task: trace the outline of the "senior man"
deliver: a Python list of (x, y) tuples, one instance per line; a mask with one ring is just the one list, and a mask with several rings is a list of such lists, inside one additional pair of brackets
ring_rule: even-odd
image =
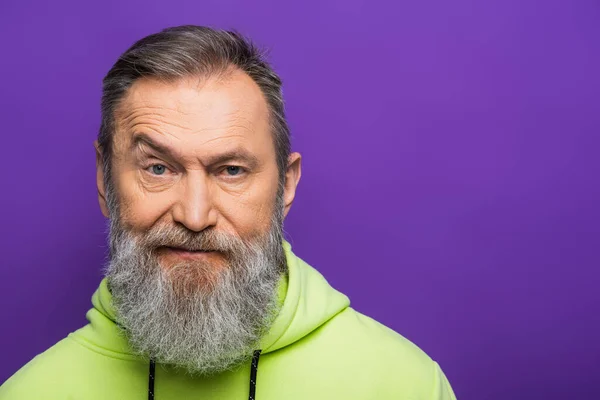
[(283, 221), (291, 208), (301, 173), (301, 155), (291, 151), (279, 77), (250, 42), (238, 34), (196, 26), (180, 26), (140, 39), (118, 59), (103, 81), (102, 118), (96, 149), (98, 195), (101, 211), (110, 220), (109, 259), (104, 280), (94, 294), (87, 324), (29, 362), (0, 388), (0, 399), (253, 399), (266, 400), (345, 399), (455, 399), (452, 389), (437, 363), (402, 336), (350, 308), (348, 298), (331, 287), (319, 273), (295, 255), (282, 235)]

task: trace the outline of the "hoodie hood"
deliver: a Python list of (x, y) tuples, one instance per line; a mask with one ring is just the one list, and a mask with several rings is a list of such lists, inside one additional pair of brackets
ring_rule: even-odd
[[(349, 306), (349, 299), (344, 295), (331, 287), (321, 274), (293, 253), (289, 242), (284, 240), (283, 245), (288, 267), (288, 274), (282, 278), (279, 290), (279, 295), (283, 302), (279, 313), (268, 332), (260, 341), (260, 347), (263, 354), (273, 352), (289, 345), (303, 338)], [(116, 324), (115, 311), (112, 302), (112, 297), (108, 288), (106, 279), (104, 279), (92, 297), (93, 308), (89, 310), (86, 316), (90, 323), (75, 334), (85, 341), (88, 346), (94, 347), (98, 351), (122, 358), (135, 358), (131, 351), (127, 341)]]

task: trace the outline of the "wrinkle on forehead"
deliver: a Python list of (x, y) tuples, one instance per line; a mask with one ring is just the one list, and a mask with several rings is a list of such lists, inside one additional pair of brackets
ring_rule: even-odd
[(230, 113), (243, 114), (250, 114), (259, 113), (263, 111), (268, 113), (268, 108), (262, 91), (250, 76), (240, 70), (236, 70), (227, 75), (227, 79), (208, 78), (203, 80), (201, 84), (197, 83), (195, 79), (190, 77), (171, 81), (166, 81), (155, 78), (141, 78), (130, 87), (116, 111), (115, 115), (125, 120), (131, 112), (131, 108), (143, 108), (159, 110), (168, 110), (176, 112), (184, 116), (195, 116), (198, 112), (194, 99), (209, 94), (221, 101), (204, 102), (203, 106), (207, 107), (222, 106), (224, 102), (228, 105), (233, 105), (231, 101), (222, 101), (225, 92), (228, 100), (235, 98), (237, 109), (228, 110)]
[(150, 78), (142, 78), (133, 84), (124, 98), (115, 114), (117, 131), (116, 140), (121, 144), (120, 148), (126, 149), (130, 138), (136, 131), (147, 131), (164, 136), (185, 147), (190, 145), (197, 146), (218, 146), (222, 143), (226, 144), (236, 138), (243, 141), (256, 139), (266, 144), (265, 139), (271, 140), (268, 105), (260, 88), (246, 73), (239, 71), (230, 74), (227, 80), (205, 79), (200, 86), (195, 78), (186, 78), (173, 81), (167, 81)]
[[(256, 83), (244, 72), (238, 70), (230, 73), (227, 79), (222, 78), (218, 79), (209, 78), (198, 82), (197, 78), (185, 78), (173, 81), (167, 81), (151, 78), (142, 78), (132, 85), (115, 113), (118, 131), (130, 133), (117, 135), (124, 139), (140, 128), (148, 129), (163, 135), (167, 135), (175, 140), (180, 141), (183, 135), (207, 133), (222, 131), (226, 132), (251, 134), (263, 129), (270, 130), (268, 106), (262, 92)], [(218, 139), (209, 134), (208, 142)]]

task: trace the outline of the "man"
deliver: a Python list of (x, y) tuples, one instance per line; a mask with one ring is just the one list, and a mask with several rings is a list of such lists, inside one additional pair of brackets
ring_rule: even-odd
[(282, 234), (283, 220), (290, 210), (301, 174), (301, 155), (291, 151), (281, 92), (281, 81), (253, 45), (236, 33), (183, 25), (141, 39), (122, 55), (104, 79), (101, 128), (96, 146), (98, 196), (101, 210), (110, 222), (110, 255), (105, 277), (92, 299), (93, 306), (87, 314), (89, 323), (28, 363), (0, 388), (0, 399), (257, 399), (261, 400), (340, 399), (455, 399), (453, 392), (439, 366), (413, 344), (391, 330), (350, 308), (348, 298), (328, 285), (322, 276), (294, 254)]

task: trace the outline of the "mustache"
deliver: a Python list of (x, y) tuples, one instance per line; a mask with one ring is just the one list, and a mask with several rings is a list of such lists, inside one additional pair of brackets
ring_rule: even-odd
[(181, 226), (170, 225), (163, 225), (150, 230), (139, 238), (139, 245), (149, 249), (156, 249), (160, 247), (169, 247), (187, 250), (188, 251), (213, 251), (225, 253), (230, 253), (237, 250), (239, 251), (241, 247), (246, 247), (245, 241), (236, 235), (216, 230), (215, 228), (208, 228), (199, 232), (193, 232)]

